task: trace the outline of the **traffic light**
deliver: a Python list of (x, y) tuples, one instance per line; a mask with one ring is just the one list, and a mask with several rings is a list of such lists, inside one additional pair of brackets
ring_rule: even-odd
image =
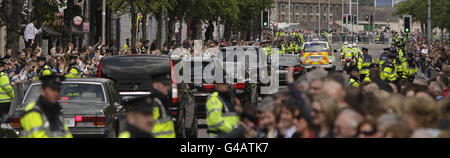
[(263, 13), (263, 27), (267, 28), (268, 26), (269, 28), (269, 11), (268, 10), (264, 10)]
[(349, 14), (348, 17), (348, 24), (352, 24), (352, 15)]
[(343, 16), (343, 24), (346, 24), (347, 22), (347, 15), (345, 13)]
[(359, 17), (355, 16), (354, 16), (353, 20), (354, 24), (358, 24), (358, 19), (357, 18)]
[(406, 33), (410, 33), (411, 29), (411, 16), (405, 16), (403, 17), (404, 23), (404, 32)]
[(375, 16), (371, 15), (370, 16), (369, 22), (371, 26), (374, 22), (374, 17)]

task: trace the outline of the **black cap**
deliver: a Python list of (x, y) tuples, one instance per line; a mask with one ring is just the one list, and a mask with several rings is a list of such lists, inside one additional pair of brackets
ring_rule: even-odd
[(0, 67), (2, 67), (6, 65), (6, 63), (5, 62), (0, 60)]
[(351, 70), (351, 72), (359, 72), (359, 69), (357, 67), (353, 67)]
[(160, 73), (152, 75), (153, 81), (161, 82), (162, 83), (166, 85), (171, 85), (172, 81), (171, 74), (169, 73)]
[(144, 96), (146, 97), (141, 97), (135, 98), (125, 101), (124, 105), (126, 110), (128, 111), (132, 111), (139, 112), (147, 113), (151, 114), (153, 112), (153, 108), (155, 103), (153, 98), (149, 96)]
[(386, 51), (390, 52), (389, 51), (392, 49), (389, 47), (387, 48), (382, 49), (385, 51)]
[(394, 54), (389, 54), (389, 58), (396, 58), (396, 55)]
[(54, 89), (60, 89), (62, 81), (66, 80), (64, 79), (66, 78), (60, 75), (48, 75), (46, 76), (40, 76), (39, 79), (40, 79), (42, 83), (42, 87), (44, 88), (46, 87), (50, 87)]
[(68, 57), (70, 58), (68, 59), (72, 60), (73, 59), (77, 59), (78, 57), (79, 56), (72, 55)]
[(46, 58), (44, 57), (37, 57), (37, 61), (46, 61)]
[(362, 51), (368, 51), (368, 48), (362, 47)]

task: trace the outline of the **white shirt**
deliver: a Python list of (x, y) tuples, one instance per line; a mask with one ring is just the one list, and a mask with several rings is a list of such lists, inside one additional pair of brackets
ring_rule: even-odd
[(34, 40), (36, 35), (41, 33), (42, 32), (42, 28), (38, 30), (38, 28), (37, 30), (33, 23), (31, 23), (27, 25), (25, 29), (24, 36), (25, 40)]

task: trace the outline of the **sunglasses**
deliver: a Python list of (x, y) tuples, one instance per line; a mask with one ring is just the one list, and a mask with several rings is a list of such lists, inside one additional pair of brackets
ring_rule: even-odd
[(372, 130), (370, 131), (359, 131), (359, 134), (362, 134), (366, 136), (370, 136), (376, 134), (377, 131), (376, 130)]

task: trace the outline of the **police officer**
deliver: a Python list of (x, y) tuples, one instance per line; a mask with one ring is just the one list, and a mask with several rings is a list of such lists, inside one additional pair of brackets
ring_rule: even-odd
[(370, 67), (374, 61), (371, 55), (368, 54), (368, 49), (366, 48), (362, 48), (363, 55), (358, 59), (358, 68), (360, 72), (360, 78), (363, 79), (367, 76), (368, 76)]
[(51, 67), (46, 64), (46, 58), (44, 57), (38, 57), (37, 59), (39, 67), (40, 67), (39, 72), (39, 73), (36, 79), (39, 80), (39, 76), (48, 76), (52, 74)]
[(418, 65), (417, 67), (416, 61), (415, 63), (412, 55), (408, 55), (408, 57), (407, 62), (404, 62), (403, 65), (403, 73), (402, 78), (405, 79), (412, 81), (413, 81), (418, 70)]
[(382, 54), (381, 54), (377, 60), (377, 63), (380, 67), (381, 69), (381, 67), (389, 58), (389, 56), (391, 48), (384, 48), (384, 50)]
[(123, 50), (126, 51), (127, 51), (130, 45), (129, 42), (130, 44), (130, 40), (131, 39), (127, 38), (125, 43), (123, 47)]
[(344, 45), (342, 45), (341, 50), (341, 56), (343, 56), (344, 52), (348, 46), (348, 42), (344, 42)]
[(360, 84), (360, 74), (357, 68), (355, 68), (355, 67), (351, 69), (351, 71), (349, 79), (349, 85), (354, 87), (358, 88)]
[(359, 59), (362, 55), (362, 53), (360, 49), (358, 48), (356, 43), (353, 43), (352, 47), (353, 45), (352, 49), (355, 55), (355, 57)]
[(51, 76), (41, 76), (42, 86), (39, 98), (34, 102), (29, 103), (25, 108), (25, 111), (22, 115), (20, 121), (23, 131), (21, 134), (21, 137), (28, 138), (73, 138), (66, 124), (65, 126), (62, 110), (62, 108), (59, 103), (60, 97), (60, 93), (61, 83), (65, 78), (61, 76), (49, 75)]
[(67, 78), (81, 78), (82, 74), (81, 76), (81, 71), (79, 67), (78, 66), (77, 61), (78, 57), (76, 56), (72, 56), (68, 57), (70, 58), (69, 66), (67, 70), (67, 72), (65, 76)]
[(153, 116), (156, 121), (152, 131), (152, 134), (157, 138), (175, 138), (176, 136), (174, 124), (171, 118), (169, 109), (169, 105), (171, 105), (171, 100), (169, 97), (172, 81), (170, 73), (160, 72), (162, 73), (156, 73), (152, 77), (153, 79), (152, 84), (153, 90), (151, 90), (151, 95), (154, 99), (155, 105), (153, 111)]
[(390, 55), (389, 60), (385, 62), (382, 66), (381, 72), (380, 75), (381, 79), (388, 82), (395, 83), (397, 80), (398, 76), (396, 72), (395, 71), (395, 67), (393, 62), (394, 62), (395, 57), (394, 55)]
[(152, 133), (155, 122), (153, 112), (156, 103), (153, 98), (149, 96), (144, 96), (146, 97), (141, 97), (132, 99), (125, 102), (124, 105), (127, 112), (126, 117), (127, 123), (126, 127), (126, 131), (119, 134), (119, 138), (154, 138)]
[(14, 90), (11, 85), (10, 83), (10, 79), (9, 78), (5, 72), (3, 72), (5, 69), (6, 63), (2, 61), (0, 61), (0, 118), (5, 115), (8, 114), (9, 110), (10, 110), (11, 102), (14, 98), (15, 97)]
[[(350, 70), (351, 70), (350, 68), (352, 67), (354, 63), (353, 62), (355, 58), (355, 55), (352, 49), (352, 44), (349, 44), (347, 48), (346, 48), (342, 57), (342, 63), (343, 67), (347, 70), (347, 73), (350, 73), (349, 69)], [(347, 64), (346, 61), (346, 60), (350, 60), (351, 62), (350, 67), (346, 67), (345, 65)]]
[[(229, 84), (224, 82), (222, 83), (216, 83), (216, 91), (209, 96), (206, 102), (206, 107), (207, 113), (206, 122), (208, 126), (208, 131), (207, 129), (208, 134), (212, 137), (217, 137), (218, 135), (230, 133), (236, 128), (238, 127), (239, 121), (239, 117), (238, 117), (235, 109), (235, 105), (233, 101), (233, 97), (230, 91), (231, 89)], [(224, 80), (226, 77), (224, 75)]]

